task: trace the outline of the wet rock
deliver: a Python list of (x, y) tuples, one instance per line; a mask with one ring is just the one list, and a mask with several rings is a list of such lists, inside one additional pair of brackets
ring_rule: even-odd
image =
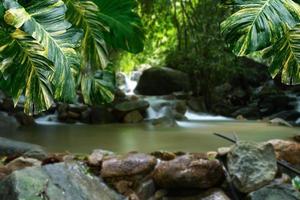
[(277, 163), (274, 149), (271, 144), (258, 144), (250, 142), (239, 141), (231, 150), (227, 155), (227, 162), (228, 170), (232, 178), (233, 183), (238, 190), (245, 193), (248, 193), (258, 189), (270, 183), (275, 177), (277, 170)]
[(272, 144), (276, 152), (276, 155), (279, 160), (284, 160), (292, 164), (296, 165), (300, 165), (300, 144), (296, 142), (292, 141), (288, 141), (275, 139), (276, 140), (271, 140), (266, 143)]
[(138, 123), (143, 121), (144, 119), (144, 118), (140, 112), (138, 111), (133, 111), (128, 113), (127, 113), (124, 118), (123, 121), (125, 123)]
[(166, 95), (170, 94), (174, 92), (185, 91), (189, 91), (190, 89), (190, 83), (189, 76), (186, 74), (182, 72), (168, 68), (162, 68), (154, 67), (156, 68), (152, 68), (145, 70), (141, 76), (135, 91), (139, 94), (146, 95)]
[(104, 160), (102, 166), (101, 176), (105, 178), (119, 177), (130, 176), (139, 175), (143, 175), (147, 174), (153, 170), (155, 166), (157, 161), (156, 161), (155, 157), (140, 153), (132, 153), (124, 156), (120, 156), (108, 159), (109, 160)]
[(212, 187), (218, 184), (223, 180), (224, 176), (221, 164), (216, 160), (208, 160), (204, 158), (199, 158), (194, 155), (183, 155), (185, 156), (180, 156), (173, 160), (169, 161), (163, 161), (159, 163), (154, 172), (153, 175), (154, 180), (157, 185), (163, 188), (203, 188), (203, 189)]
[(136, 193), (139, 198), (139, 199), (144, 200), (144, 199), (146, 200), (155, 195), (156, 190), (154, 182), (151, 178), (150, 180), (145, 181), (141, 183), (140, 184), (136, 190)]
[(157, 152), (152, 152), (151, 155), (161, 160), (166, 161), (172, 160), (176, 158), (176, 154), (172, 153), (173, 152), (161, 151), (155, 151)]
[(163, 117), (162, 117), (155, 119), (151, 119), (150, 122), (153, 126), (158, 127), (172, 127), (177, 126), (176, 120), (175, 119), (171, 117), (172, 118), (165, 116)]
[(196, 195), (192, 195), (176, 197), (167, 197), (163, 199), (165, 200), (230, 200), (230, 198), (220, 189), (214, 188), (200, 194)]
[(14, 111), (14, 104), (13, 100), (8, 98), (5, 98), (1, 100), (0, 105), (0, 110), (10, 113)]
[(299, 143), (300, 143), (300, 135), (297, 135), (293, 137), (293, 140)]
[(10, 174), (11, 174), (12, 171), (6, 167), (2, 165), (0, 167), (0, 181), (5, 178)]
[(206, 112), (207, 110), (204, 99), (203, 97), (194, 97), (190, 98), (187, 102), (188, 107), (193, 111), (198, 112)]
[(115, 110), (119, 112), (128, 113), (134, 111), (139, 111), (143, 112), (144, 111), (150, 106), (148, 102), (143, 100), (139, 100), (135, 101), (128, 101), (117, 104), (114, 107)]
[(280, 118), (277, 118), (270, 120), (270, 124), (275, 125), (285, 126), (289, 127), (293, 127), (291, 124), (284, 120)]
[(19, 128), (17, 127), (21, 127), (20, 126), (19, 122), (14, 118), (16, 117), (10, 116), (6, 113), (4, 112), (0, 112), (0, 128), (4, 128), (8, 130), (9, 129), (13, 130)]
[(46, 152), (41, 146), (23, 142), (16, 141), (0, 137), (0, 156), (12, 156), (10, 157), (17, 156), (22, 156), (40, 159), (43, 159), (47, 157), (47, 153)]
[(111, 156), (115, 154), (112, 152), (99, 149), (95, 150), (94, 150), (91, 155), (88, 156), (88, 164), (92, 166), (101, 166), (103, 159), (107, 156)]
[(282, 184), (280, 185), (276, 184), (274, 185), (270, 185), (262, 188), (249, 194), (249, 200), (299, 200), (300, 198), (300, 193), (291, 186), (293, 185), (286, 184)]
[(85, 199), (94, 200), (120, 200), (126, 198), (117, 194), (111, 189), (99, 178), (91, 175), (87, 175), (87, 168), (80, 164), (76, 163), (61, 163), (59, 164), (49, 165), (42, 167), (33, 167), (13, 172), (10, 176), (0, 182), (0, 199), (19, 200), (25, 199), (32, 200), (42, 200), (46, 199), (53, 200), (87, 200)]
[(26, 115), (24, 112), (19, 112), (14, 115), (18, 122), (23, 126), (33, 126), (35, 125), (35, 121), (33, 117), (33, 116)]
[(10, 170), (13, 171), (20, 170), (26, 168), (26, 167), (41, 166), (41, 161), (37, 160), (38, 159), (28, 158), (20, 157), (8, 163), (5, 167)]
[(116, 122), (116, 120), (112, 113), (109, 111), (107, 107), (103, 106), (95, 106), (97, 107), (92, 107), (89, 114), (90, 116), (90, 122), (88, 123), (95, 124), (101, 124), (112, 123)]

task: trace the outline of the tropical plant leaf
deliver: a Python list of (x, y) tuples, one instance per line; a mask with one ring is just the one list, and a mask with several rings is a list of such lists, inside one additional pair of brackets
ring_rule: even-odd
[(1, 57), (0, 68), (3, 78), (1, 86), (13, 97), (15, 104), (19, 101), (20, 96), (24, 93), (26, 98), (24, 107), (27, 114), (35, 114), (50, 108), (53, 102), (51, 85), (49, 81), (49, 77), (53, 72), (53, 63), (43, 56), (44, 48), (33, 38), (26, 33), (18, 29), (11, 33), (7, 32), (2, 28), (0, 32), (0, 53)]
[(20, 27), (38, 41), (45, 48), (46, 56), (55, 64), (55, 71), (52, 78), (52, 82), (55, 88), (55, 99), (71, 103), (75, 99), (76, 91), (74, 79), (71, 70), (73, 66), (77, 64), (78, 58), (77, 54), (74, 48), (78, 46), (82, 33), (75, 29), (71, 28), (72, 25), (67, 21), (65, 19), (66, 6), (62, 0), (52, 0), (34, 1), (34, 4), (24, 9), (16, 0), (4, 0), (4, 5), (7, 10), (5, 16), (6, 22), (18, 28)]
[(137, 2), (134, 0), (101, 0), (99, 1), (95, 1), (99, 7), (100, 11), (99, 16), (103, 24), (108, 27), (104, 33), (105, 41), (111, 45), (115, 48), (120, 48), (129, 52), (134, 53), (138, 53), (143, 51), (144, 45), (144, 40), (145, 38), (140, 17), (133, 11), (137, 6)]
[(281, 74), (282, 82), (286, 84), (292, 85), (300, 83), (300, 23), (297, 26), (290, 30), (286, 30), (285, 35), (279, 40), (270, 48), (265, 50), (265, 54), (264, 57), (273, 57), (273, 60), (269, 69), (270, 72), (273, 78), (279, 74)]
[(299, 21), (300, 11), (299, 5), (291, 0), (247, 0), (243, 1), (239, 0), (227, 0), (226, 3), (231, 5), (238, 9), (237, 11), (221, 24), (222, 33), (235, 54), (239, 56), (243, 56), (255, 51), (261, 50), (269, 46), (284, 34), (285, 27), (293, 28)]
[(89, 76), (86, 74), (84, 74), (81, 80), (81, 88), (85, 103), (90, 104), (88, 105), (98, 104), (109, 103), (113, 101), (114, 97), (115, 86), (114, 85), (114, 75), (112, 72), (108, 71), (103, 71), (99, 70), (94, 76)]
[(105, 42), (103, 33), (107, 27), (102, 24), (98, 14), (100, 13), (99, 9), (97, 5), (91, 1), (77, 0), (65, 0), (66, 5), (68, 9), (67, 15), (67, 19), (75, 25), (75, 26), (84, 30), (84, 35), (81, 44), (80, 52), (81, 54), (81, 65), (82, 71), (86, 71), (91, 72), (106, 67), (108, 63), (108, 51), (106, 46), (106, 42)]

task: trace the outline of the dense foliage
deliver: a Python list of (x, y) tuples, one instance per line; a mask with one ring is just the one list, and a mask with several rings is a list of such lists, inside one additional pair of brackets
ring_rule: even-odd
[(287, 0), (249, 0), (245, 1), (235, 0), (224, 0), (224, 4), (237, 11), (222, 23), (222, 32), (229, 46), (236, 55), (241, 56), (250, 56), (254, 53), (265, 58), (271, 59), (269, 70), (273, 77), (280, 76), (283, 83), (291, 85), (298, 84), (300, 83), (300, 15), (300, 8), (299, 1)]
[(0, 36), (0, 69), (1, 75), (0, 88), (13, 97), (15, 104), (19, 101), (20, 96), (24, 94), (26, 99), (25, 104), (25, 113), (34, 114), (46, 110), (52, 105), (54, 100), (69, 102), (75, 102), (76, 90), (80, 88), (86, 104), (97, 104), (111, 101), (113, 97), (113, 91), (114, 87), (113, 80), (114, 75), (105, 67), (109, 65), (108, 55), (112, 49), (122, 49), (134, 53), (142, 51), (144, 37), (139, 16), (134, 11), (137, 4), (134, 0), (100, 0), (94, 1), (72, 0), (3, 0), (0, 6)]

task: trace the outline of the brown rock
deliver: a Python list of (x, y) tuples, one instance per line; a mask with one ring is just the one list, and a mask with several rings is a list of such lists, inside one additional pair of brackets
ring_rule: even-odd
[(111, 158), (107, 160), (104, 160), (102, 166), (101, 176), (105, 178), (121, 177), (125, 176), (144, 175), (152, 171), (154, 168), (156, 164), (157, 160), (152, 156), (140, 153), (132, 153), (124, 156), (122, 156)]
[(296, 142), (292, 141), (288, 141), (275, 139), (276, 140), (271, 140), (266, 143), (268, 143), (272, 144), (276, 152), (276, 155), (277, 159), (282, 160), (284, 160), (294, 165), (300, 165), (300, 144)]
[(23, 169), (27, 167), (37, 166), (41, 166), (41, 161), (37, 160), (38, 159), (28, 158), (20, 157), (8, 163), (5, 167), (10, 170), (13, 171)]
[(7, 176), (12, 172), (11, 170), (4, 166), (0, 166), (0, 180), (1, 180)]
[(198, 157), (194, 155), (184, 155), (170, 161), (162, 161), (156, 168), (153, 175), (154, 180), (159, 187), (166, 188), (203, 188), (203, 189), (212, 187), (220, 183), (224, 179), (224, 175), (222, 167), (219, 161), (215, 160), (209, 160)]
[(19, 112), (14, 115), (18, 122), (23, 126), (31, 126), (35, 125), (35, 121), (33, 117), (25, 114), (26, 113), (21, 112)]
[(105, 151), (106, 150), (96, 149), (98, 150), (94, 150), (91, 155), (88, 156), (88, 164), (92, 166), (101, 166), (103, 160), (105, 156), (110, 156), (114, 154), (113, 152)]
[(176, 158), (176, 154), (172, 153), (173, 152), (161, 151), (155, 151), (157, 152), (152, 152), (151, 155), (155, 157), (164, 161), (167, 161), (172, 160)]
[(297, 135), (293, 137), (294, 141), (298, 142), (299, 144), (300, 142), (300, 135)]
[(123, 120), (123, 122), (128, 123), (137, 123), (142, 122), (144, 118), (140, 112), (138, 111), (131, 111), (133, 112), (128, 112), (130, 113), (126, 114)]
[(175, 197), (167, 197), (163, 199), (165, 200), (230, 200), (230, 198), (220, 189), (214, 188), (198, 195), (187, 196)]

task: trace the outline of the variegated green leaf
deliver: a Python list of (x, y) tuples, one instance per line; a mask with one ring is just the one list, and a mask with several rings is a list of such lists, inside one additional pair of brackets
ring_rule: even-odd
[(286, 30), (285, 35), (279, 40), (271, 47), (265, 51), (265, 57), (273, 57), (273, 60), (269, 70), (273, 77), (277, 76), (280, 73), (283, 83), (291, 85), (298, 84), (300, 83), (300, 23), (297, 26), (290, 30)]
[(26, 99), (25, 104), (25, 112), (29, 114), (35, 114), (50, 108), (53, 102), (51, 85), (49, 81), (49, 78), (53, 72), (53, 63), (43, 56), (44, 48), (33, 38), (24, 32), (18, 29), (11, 33), (10, 33), (1, 28), (0, 35), (0, 54), (2, 57), (0, 63), (0, 70), (3, 76), (3, 80), (0, 80), (5, 83), (1, 85), (4, 90), (13, 97), (15, 104), (17, 103), (21, 95), (25, 94)]
[(107, 43), (118, 49), (122, 49), (132, 53), (138, 53), (143, 51), (144, 45), (144, 40), (145, 38), (140, 17), (133, 11), (137, 6), (137, 2), (134, 0), (99, 0), (95, 1), (99, 7), (100, 11), (99, 15), (101, 22), (109, 28), (104, 31), (105, 40)]
[(81, 55), (81, 67), (83, 71), (90, 72), (106, 67), (108, 63), (108, 52), (104, 38), (104, 34), (103, 34), (108, 27), (106, 27), (102, 24), (101, 20), (98, 15), (100, 11), (97, 5), (93, 1), (77, 0), (65, 0), (68, 10), (67, 15), (67, 19), (80, 29), (81, 27), (84, 31), (84, 35), (82, 40), (80, 49)]
[(94, 76), (90, 76), (86, 74), (85, 73), (81, 79), (81, 88), (84, 99), (85, 102), (90, 105), (97, 104), (109, 103), (113, 101), (114, 97), (114, 92), (115, 88), (114, 83), (114, 74), (108, 71), (101, 71), (99, 70)]
[(233, 6), (239, 10), (224, 21), (221, 25), (223, 35), (235, 54), (239, 56), (243, 56), (255, 51), (261, 50), (269, 46), (283, 35), (285, 27), (289, 27), (290, 28), (294, 26), (299, 22), (300, 8), (298, 4), (291, 0), (243, 0), (245, 1), (237, 0), (226, 0), (225, 2)]
[(81, 37), (81, 32), (71, 28), (72, 25), (67, 21), (65, 19), (66, 6), (62, 0), (52, 0), (34, 1), (34, 4), (29, 7), (24, 8), (15, 0), (4, 0), (4, 5), (7, 10), (6, 13), (6, 22), (11, 25), (13, 25), (17, 28), (20, 27), (38, 41), (39, 41), (46, 51), (46, 56), (55, 64), (55, 73), (53, 74), (52, 81), (55, 87), (55, 98), (62, 101), (71, 102), (75, 99), (76, 92), (74, 79), (71, 70), (78, 60), (78, 57), (74, 48), (78, 46), (78, 42)]

